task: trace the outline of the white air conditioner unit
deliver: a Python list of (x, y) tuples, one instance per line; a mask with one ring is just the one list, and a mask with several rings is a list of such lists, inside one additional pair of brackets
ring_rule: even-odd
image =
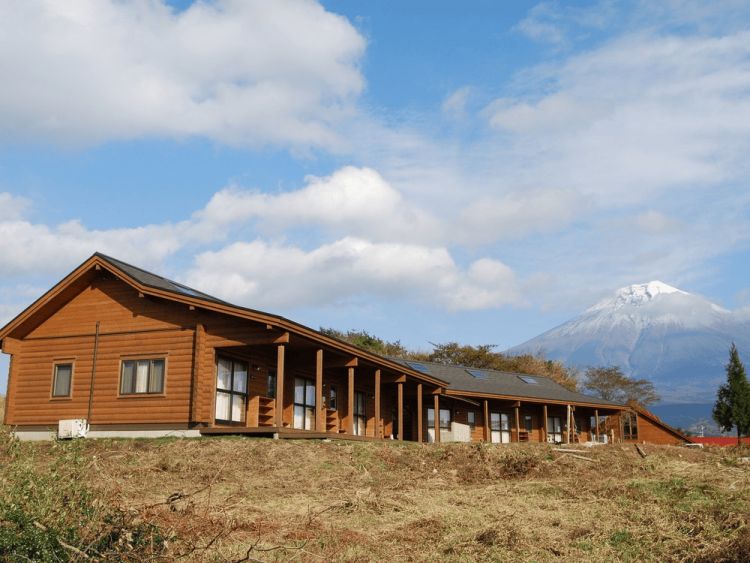
[(60, 420), (58, 424), (58, 433), (57, 435), (58, 439), (62, 439), (85, 438), (89, 431), (89, 427), (86, 419), (68, 419), (66, 420)]

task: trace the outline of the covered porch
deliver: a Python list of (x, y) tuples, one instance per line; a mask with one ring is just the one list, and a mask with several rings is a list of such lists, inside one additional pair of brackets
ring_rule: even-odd
[(365, 440), (406, 440), (421, 441), (425, 434), (422, 424), (425, 397), (439, 396), (444, 390), (444, 384), (433, 378), (417, 376), (399, 368), (398, 364), (379, 363), (290, 334), (270, 331), (269, 336), (238, 344), (214, 347), (215, 381), (213, 404), (213, 422), (199, 430), (205, 435), (236, 434), (285, 438), (318, 438)]

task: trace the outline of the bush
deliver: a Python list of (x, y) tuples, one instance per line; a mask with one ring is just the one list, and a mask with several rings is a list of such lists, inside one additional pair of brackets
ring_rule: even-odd
[(140, 521), (135, 514), (122, 509), (89, 487), (91, 468), (83, 451), (84, 444), (78, 442), (54, 443), (49, 446), (50, 459), (39, 459), (39, 448), (17, 440), (6, 431), (0, 431), (0, 530), (0, 558), (10, 560), (56, 561), (91, 557), (98, 559), (138, 559), (161, 554), (165, 548), (165, 541), (158, 527)]

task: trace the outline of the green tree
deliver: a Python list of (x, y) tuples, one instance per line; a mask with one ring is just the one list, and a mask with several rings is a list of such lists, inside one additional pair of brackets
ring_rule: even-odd
[(373, 335), (364, 330), (349, 330), (345, 332), (331, 328), (326, 328), (320, 327), (320, 332), (326, 335), (349, 343), (374, 353), (384, 356), (389, 356), (405, 358), (413, 356), (399, 341), (390, 342)]
[(610, 366), (608, 367), (589, 367), (585, 372), (583, 386), (585, 390), (603, 399), (620, 403), (634, 402), (643, 406), (657, 402), (660, 398), (655, 389), (653, 383), (645, 379), (637, 379), (626, 376), (618, 366)]
[(722, 430), (729, 432), (734, 426), (737, 432), (738, 446), (741, 444), (741, 435), (750, 433), (750, 387), (743, 363), (740, 359), (738, 351), (733, 342), (730, 349), (729, 361), (726, 367), (727, 382), (719, 387), (716, 402), (713, 409), (713, 417)]

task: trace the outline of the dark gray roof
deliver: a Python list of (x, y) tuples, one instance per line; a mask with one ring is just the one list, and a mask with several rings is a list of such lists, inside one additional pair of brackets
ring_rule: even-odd
[[(486, 369), (480, 369), (463, 366), (445, 365), (431, 362), (419, 361), (418, 363), (428, 370), (428, 374), (443, 380), (449, 383), (449, 390), (456, 391), (463, 391), (534, 399), (562, 401), (577, 404), (586, 404), (623, 406), (617, 403), (571, 391), (547, 377)], [(409, 367), (409, 360), (393, 358), (397, 362)], [(485, 378), (476, 377), (466, 370), (477, 372)], [(521, 378), (528, 378), (536, 383), (528, 383)]]
[(152, 288), (164, 290), (186, 296), (195, 297), (217, 303), (230, 305), (227, 302), (174, 281), (168, 279), (98, 252), (94, 254), (123, 272), (141, 284)]

